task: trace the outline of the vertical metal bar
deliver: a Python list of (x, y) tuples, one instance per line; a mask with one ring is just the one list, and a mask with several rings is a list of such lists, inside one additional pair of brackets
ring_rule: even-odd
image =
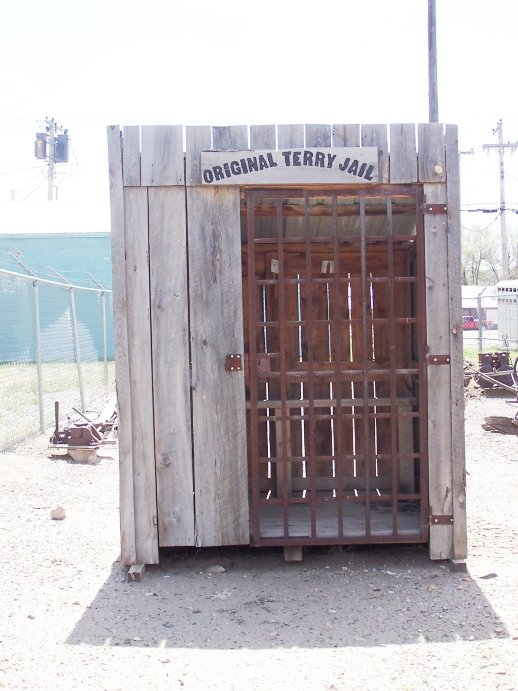
[[(287, 442), (288, 438), (287, 413), (287, 368), (286, 349), (288, 341), (286, 330), (285, 285), (283, 232), (282, 199), (276, 199), (276, 226), (279, 261), (279, 271), (278, 275), (279, 289), (279, 340), (280, 346), (279, 360), (281, 403), (281, 425), (282, 433), (281, 456), (281, 469), (283, 481), (283, 516), (284, 536), (285, 540), (289, 538), (289, 513), (288, 490), (288, 477)], [(277, 464), (277, 473), (279, 473), (279, 458)]]
[(100, 293), (102, 305), (102, 313), (103, 335), (103, 344), (104, 366), (104, 374), (105, 388), (108, 389), (108, 378), (107, 355), (106, 325), (106, 313), (105, 292), (101, 283), (93, 276), (89, 272), (85, 272), (87, 276), (91, 279), (94, 284), (101, 289)]
[(38, 394), (39, 408), (40, 430), (42, 434), (45, 430), (44, 407), (43, 385), (42, 368), (41, 345), (40, 319), (39, 306), (39, 293), (38, 282), (36, 279), (33, 283), (34, 307), (35, 333), (36, 360), (37, 368)]
[(400, 420), (398, 415), (397, 396), (396, 361), (396, 324), (394, 268), (394, 249), (392, 203), (392, 198), (388, 195), (387, 200), (387, 252), (388, 294), (389, 306), (388, 310), (389, 320), (389, 341), (390, 391), (390, 404), (391, 416), (390, 420), (391, 434), (391, 474), (392, 494), (391, 498), (392, 510), (392, 534), (397, 536), (398, 528), (398, 505), (399, 483), (399, 465), (401, 461), (398, 451), (398, 428)]
[(483, 337), (482, 326), (483, 322), (482, 317), (482, 294), (480, 293), (477, 297), (477, 313), (478, 325), (477, 329), (478, 341), (478, 353), (482, 353), (483, 349)]
[(421, 536), (424, 540), (429, 534), (428, 521), (428, 446), (427, 423), (428, 410), (427, 387), (426, 345), (426, 299), (425, 288), (426, 274), (423, 199), (422, 185), (416, 188), (416, 221), (417, 265), (416, 273), (417, 307), (416, 311), (417, 323), (418, 371), (418, 394), (419, 448)]
[(84, 385), (83, 384), (82, 370), (79, 341), (77, 327), (77, 323), (75, 305), (74, 290), (71, 286), (69, 289), (69, 296), (70, 314), (75, 356), (78, 372), (78, 377), (80, 393), (81, 408), (82, 412), (85, 412)]
[(370, 304), (367, 280), (366, 233), (366, 221), (365, 194), (360, 192), (360, 253), (361, 275), (362, 315), (362, 342), (363, 398), (363, 409), (362, 418), (364, 429), (364, 448), (365, 492), (365, 516), (366, 536), (370, 536), (371, 532), (370, 507), (370, 447), (369, 422), (369, 380), (368, 347), (369, 342), (368, 335), (367, 304)]
[(338, 537), (342, 540), (344, 532), (344, 520), (343, 491), (344, 487), (343, 468), (343, 413), (342, 400), (343, 396), (342, 377), (342, 351), (340, 302), (341, 292), (341, 269), (338, 236), (337, 196), (335, 192), (332, 196), (333, 240), (333, 248), (334, 270), (333, 278), (334, 290), (334, 301), (332, 307), (331, 321), (333, 332), (332, 345), (335, 364), (335, 375), (334, 396), (336, 404), (334, 410), (334, 433), (335, 445), (334, 449), (335, 463), (336, 492), (338, 527)]
[[(308, 392), (309, 426), (308, 444), (309, 448), (310, 492), (311, 537), (316, 538), (316, 517), (317, 495), (316, 479), (318, 472), (315, 443), (316, 427), (314, 397), (314, 379), (313, 318), (313, 291), (311, 241), (310, 237), (311, 231), (308, 194), (305, 190), (304, 197), (304, 225), (306, 270), (306, 277), (305, 281), (307, 310), (306, 315), (306, 335), (308, 366)], [(306, 455), (308, 450), (306, 446)]]
[(249, 411), (250, 419), (249, 432), (251, 457), (250, 461), (252, 488), (252, 535), (255, 545), (260, 541), (260, 509), (259, 464), (257, 390), (257, 367), (256, 318), (257, 313), (256, 296), (255, 240), (254, 225), (254, 200), (248, 193), (246, 198), (247, 208), (247, 245), (248, 267), (248, 314), (249, 356), (248, 360), (249, 370), (249, 388), (250, 406)]
[(102, 323), (103, 343), (104, 374), (104, 379), (105, 389), (108, 390), (108, 375), (107, 352), (107, 335), (106, 312), (106, 295), (103, 290), (101, 293)]

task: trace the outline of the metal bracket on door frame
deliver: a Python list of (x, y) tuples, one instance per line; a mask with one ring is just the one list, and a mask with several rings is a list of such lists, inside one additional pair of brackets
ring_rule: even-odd
[(453, 515), (432, 515), (432, 513), (429, 517), (429, 525), (453, 525)]
[(436, 203), (433, 204), (429, 203), (423, 203), (423, 213), (431, 215), (442, 215), (447, 214), (448, 208), (446, 204)]
[(225, 362), (225, 370), (228, 372), (243, 371), (242, 354), (227, 354)]
[(428, 354), (426, 357), (427, 365), (437, 365), (450, 364), (451, 359), (450, 355), (444, 354), (435, 354), (437, 355)]

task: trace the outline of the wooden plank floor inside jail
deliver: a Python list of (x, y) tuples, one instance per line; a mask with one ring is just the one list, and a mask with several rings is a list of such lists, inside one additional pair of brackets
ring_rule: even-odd
[(319, 540), (331, 540), (335, 543), (357, 540), (368, 542), (370, 537), (374, 543), (380, 539), (386, 540), (392, 537), (396, 540), (409, 539), (421, 542), (421, 515), (417, 505), (405, 505), (396, 512), (396, 527), (394, 531), (392, 507), (389, 505), (372, 502), (369, 513), (371, 530), (367, 534), (367, 527), (365, 505), (361, 503), (343, 503), (343, 537), (339, 537), (338, 522), (338, 506), (336, 502), (318, 504), (315, 508), (316, 515), (315, 534), (312, 536), (311, 509), (310, 504), (292, 504), (287, 507), (288, 523), (288, 535), (285, 534), (283, 505), (262, 503), (259, 516), (261, 540), (295, 538), (315, 538)]

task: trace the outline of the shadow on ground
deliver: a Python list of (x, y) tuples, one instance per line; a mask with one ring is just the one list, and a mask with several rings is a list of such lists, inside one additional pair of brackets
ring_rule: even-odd
[[(149, 567), (142, 582), (126, 583), (126, 568), (116, 562), (110, 576), (67, 639), (68, 644), (197, 648), (203, 649), (320, 647), (375, 646), (486, 639), (507, 636), (506, 629), (469, 573), (454, 573), (447, 562), (430, 562), (425, 546), (398, 546), (353, 548), (312, 548), (305, 551), (303, 563), (284, 563), (282, 550), (238, 548), (191, 550), (169, 550), (162, 552), (160, 565)], [(215, 565), (224, 566), (225, 572), (212, 574), (206, 570)]]

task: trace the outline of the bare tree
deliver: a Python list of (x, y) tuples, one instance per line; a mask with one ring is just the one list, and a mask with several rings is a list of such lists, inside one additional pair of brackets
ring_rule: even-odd
[(509, 277), (512, 279), (518, 279), (518, 232), (514, 229), (510, 229), (508, 232), (509, 266)]
[(497, 232), (488, 227), (484, 228), (475, 227), (473, 228), (463, 228), (462, 237), (462, 281), (464, 285), (472, 284), (476, 285), (487, 283), (498, 282), (501, 265), (499, 256), (500, 244)]

